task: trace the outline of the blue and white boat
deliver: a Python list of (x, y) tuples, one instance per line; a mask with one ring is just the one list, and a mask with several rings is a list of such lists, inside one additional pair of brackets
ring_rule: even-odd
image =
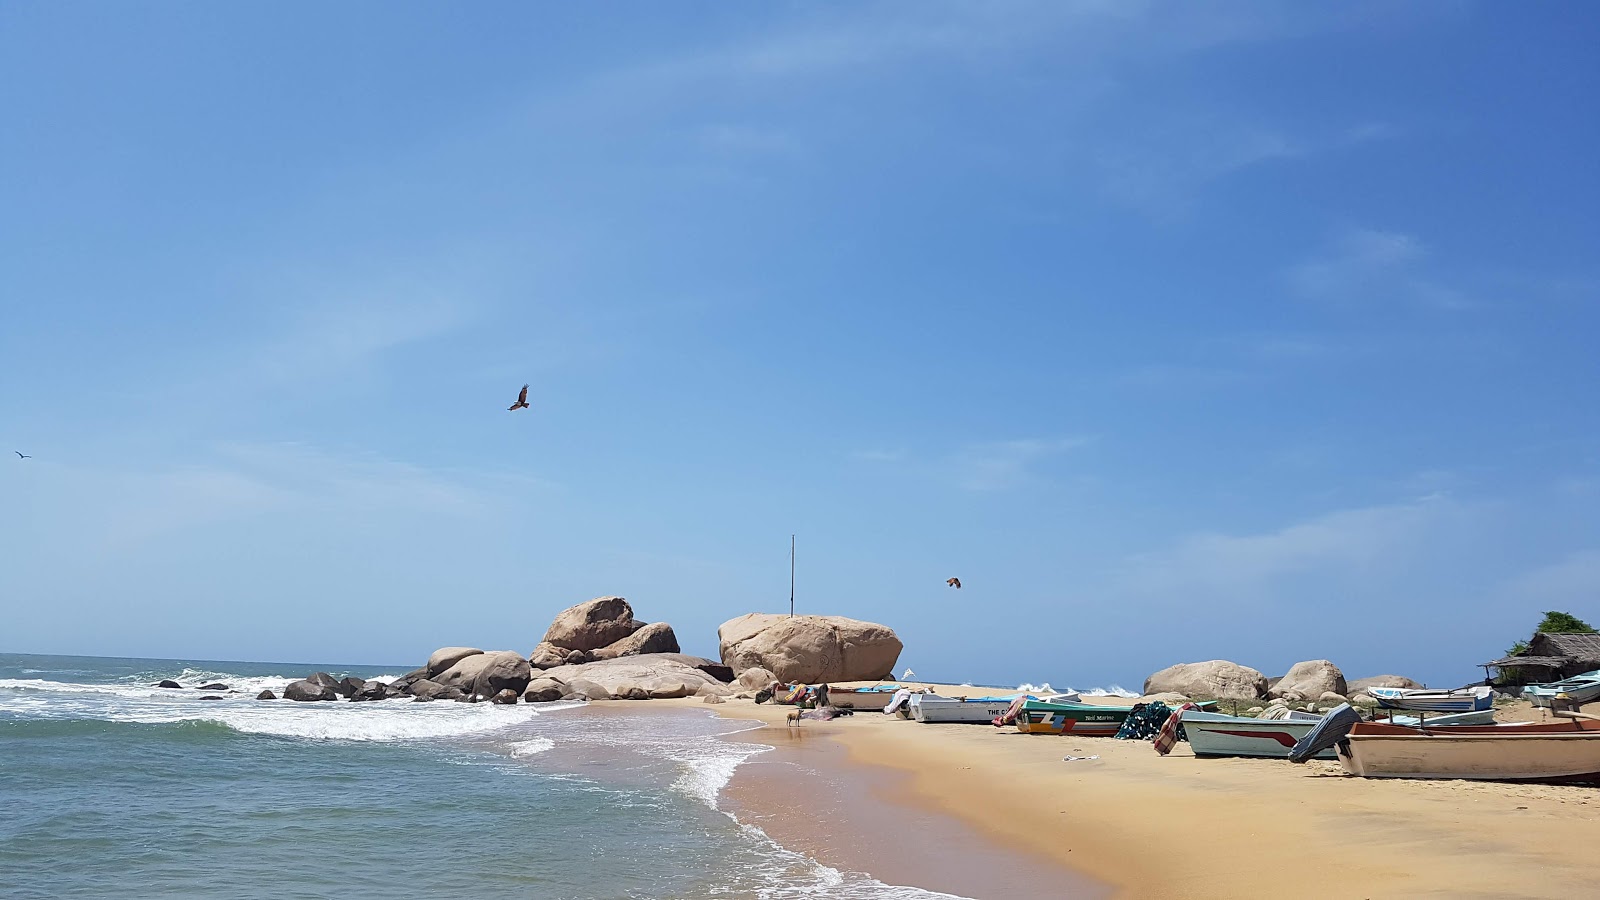
[(1592, 702), (1600, 698), (1600, 669), (1578, 675), (1553, 683), (1529, 685), (1524, 688), (1523, 696), (1539, 707), (1548, 707), (1555, 696), (1564, 692), (1572, 701), (1580, 704)]
[(1468, 712), (1492, 709), (1493, 689), (1487, 685), (1453, 690), (1441, 690), (1376, 687), (1367, 690), (1381, 708), (1433, 712)]
[(1381, 721), (1389, 724), (1409, 726), (1446, 727), (1472, 725), (1493, 725), (1495, 711), (1491, 708), (1478, 710), (1461, 713), (1443, 713), (1434, 715), (1414, 716), (1394, 715)]

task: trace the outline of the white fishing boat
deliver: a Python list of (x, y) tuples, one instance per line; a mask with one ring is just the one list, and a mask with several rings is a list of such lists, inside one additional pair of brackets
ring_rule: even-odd
[(1493, 688), (1481, 685), (1457, 690), (1441, 690), (1374, 687), (1367, 689), (1381, 708), (1433, 712), (1460, 712), (1479, 711), (1492, 708)]
[(1600, 671), (1591, 671), (1564, 680), (1545, 684), (1528, 685), (1523, 690), (1523, 697), (1537, 707), (1550, 707), (1552, 698), (1560, 694), (1566, 694), (1569, 699), (1580, 704), (1592, 702), (1600, 698)]
[(893, 684), (882, 684), (859, 688), (850, 688), (830, 687), (828, 694), (830, 705), (862, 711), (883, 711), (891, 702), (896, 692), (902, 689), (903, 685)]
[[(1318, 716), (1272, 719), (1261, 719), (1190, 710), (1184, 710), (1181, 721), (1194, 755), (1199, 758), (1246, 757), (1287, 758), (1290, 749), (1322, 720)], [(1334, 759), (1334, 751), (1330, 748), (1311, 757), (1319, 759)]]
[(1600, 730), (1595, 730), (1592, 723), (1564, 723), (1553, 726), (1469, 726), (1441, 729), (1411, 729), (1359, 722), (1337, 746), (1337, 757), (1346, 772), (1367, 778), (1458, 779), (1578, 783), (1600, 783)]
[(996, 697), (947, 697), (934, 694), (918, 694), (911, 696), (909, 705), (910, 717), (919, 722), (930, 723), (963, 723), (990, 724), (995, 718), (1004, 715), (1016, 696)]
[(1495, 710), (1490, 708), (1462, 713), (1446, 713), (1418, 716), (1393, 715), (1380, 721), (1387, 723), (1406, 726), (1449, 727), (1476, 725), (1494, 725)]

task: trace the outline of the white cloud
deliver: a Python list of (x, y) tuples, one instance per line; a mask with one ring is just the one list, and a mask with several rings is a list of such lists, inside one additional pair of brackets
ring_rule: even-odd
[(1532, 570), (1510, 580), (1503, 589), (1507, 599), (1520, 604), (1555, 609), (1591, 608), (1600, 603), (1600, 549), (1588, 549), (1572, 553), (1560, 561)]
[(1038, 478), (1035, 467), (1047, 459), (1092, 443), (1092, 437), (1069, 437), (1049, 439), (1027, 439), (975, 444), (962, 449), (949, 462), (946, 468), (956, 484), (969, 491), (996, 491), (1014, 488)]
[(1427, 271), (1428, 251), (1415, 235), (1359, 228), (1342, 235), (1316, 256), (1290, 268), (1287, 273), (1287, 281), (1297, 293), (1308, 298), (1343, 303), (1397, 300), (1440, 310), (1460, 310), (1477, 305), (1460, 291), (1430, 276)]
[(1205, 532), (1185, 537), (1169, 550), (1130, 558), (1120, 578), (1122, 586), (1138, 593), (1179, 597), (1199, 595), (1239, 599), (1268, 597), (1287, 580), (1321, 572), (1344, 577), (1396, 565), (1419, 545), (1437, 524), (1460, 510), (1446, 499), (1435, 497), (1416, 502), (1337, 511), (1265, 533), (1240, 535)]

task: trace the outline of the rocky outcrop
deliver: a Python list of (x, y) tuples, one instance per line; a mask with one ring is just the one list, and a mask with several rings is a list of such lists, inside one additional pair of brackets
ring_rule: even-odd
[(163, 680), (154, 686), (159, 688), (174, 689), (181, 689), (182, 685), (175, 681), (169, 680)]
[(566, 664), (573, 651), (560, 647), (548, 642), (541, 642), (529, 656), (530, 665), (534, 668), (541, 669), (547, 669)]
[(437, 650), (431, 655), (424, 669), (424, 677), (433, 680), (465, 658), (484, 653), (481, 649), (462, 647), (445, 647)]
[[(567, 691), (562, 698), (567, 699), (581, 688), (591, 695), (580, 699), (598, 699), (619, 698), (654, 699), (695, 695), (703, 685), (722, 686), (722, 682), (684, 661), (681, 654), (641, 654), (546, 670), (541, 676), (565, 683)], [(591, 685), (607, 696), (596, 696), (586, 688)]]
[(425, 700), (431, 700), (436, 699), (437, 694), (443, 690), (443, 686), (431, 680), (424, 679), (412, 683), (409, 687), (409, 692), (414, 699)]
[(567, 700), (608, 700), (613, 698), (611, 692), (597, 683), (580, 678), (575, 678), (565, 684), (565, 691), (560, 699)]
[(490, 702), (497, 705), (513, 705), (518, 702), (519, 692), (509, 689), (505, 689), (497, 692), (490, 697)]
[(1372, 687), (1419, 688), (1424, 687), (1421, 683), (1402, 676), (1392, 675), (1380, 675), (1353, 680), (1348, 683), (1348, 694), (1367, 693)]
[(1151, 703), (1156, 702), (1160, 702), (1173, 707), (1189, 701), (1190, 698), (1180, 693), (1172, 692), (1162, 692), (1155, 694), (1149, 695), (1139, 698), (1141, 702)]
[(366, 702), (390, 699), (401, 695), (399, 691), (381, 681), (366, 681), (363, 685), (350, 699), (356, 702)]
[(292, 682), (284, 688), (283, 695), (285, 699), (297, 701), (331, 701), (336, 700), (338, 696), (329, 686), (306, 679)]
[(212, 683), (195, 688), (196, 690), (209, 691), (228, 691), (231, 689), (227, 685), (219, 683)]
[(503, 690), (512, 690), (519, 694), (527, 687), (531, 675), (529, 663), (514, 651), (493, 651), (466, 656), (432, 680), (444, 688), (456, 687), (469, 697), (491, 697)]
[(1346, 697), (1336, 692), (1329, 691), (1321, 694), (1317, 697), (1318, 703), (1330, 706), (1334, 706), (1348, 702)]
[(1213, 660), (1202, 662), (1177, 664), (1153, 674), (1146, 679), (1143, 689), (1143, 695), (1172, 692), (1191, 698), (1253, 700), (1262, 698), (1267, 690), (1267, 679), (1259, 671), (1224, 660)]
[(670, 624), (659, 622), (644, 626), (631, 634), (605, 647), (592, 651), (591, 656), (597, 660), (611, 659), (626, 655), (680, 652), (680, 647)]
[(773, 673), (764, 668), (757, 666), (745, 670), (738, 675), (737, 682), (740, 686), (751, 691), (765, 690), (778, 680)]
[(544, 637), (544, 642), (570, 650), (592, 651), (612, 645), (642, 628), (644, 624), (634, 620), (632, 608), (624, 598), (612, 596), (597, 598), (568, 608), (558, 613)]
[(532, 680), (524, 693), (523, 698), (524, 702), (551, 702), (560, 700), (566, 692), (566, 686), (559, 681), (553, 679), (540, 677)]
[(316, 672), (304, 679), (310, 682), (327, 688), (331, 690), (335, 690), (339, 681), (326, 672)]
[(352, 698), (365, 687), (365, 680), (353, 676), (349, 676), (340, 680), (340, 682), (332, 688), (341, 696), (347, 698)]
[(737, 675), (756, 666), (768, 670), (779, 680), (791, 683), (816, 683), (840, 681), (875, 681), (890, 675), (903, 646), (893, 630), (883, 625), (835, 616), (793, 616), (753, 613), (725, 622), (718, 630), (721, 660)]
[(1304, 699), (1315, 699), (1326, 693), (1344, 695), (1347, 690), (1346, 680), (1337, 666), (1327, 660), (1309, 660), (1295, 663), (1277, 684), (1270, 686), (1269, 695), (1275, 697), (1296, 695)]
[(270, 690), (264, 690), (258, 694), (256, 698), (258, 700), (276, 700), (277, 698), (275, 694)]

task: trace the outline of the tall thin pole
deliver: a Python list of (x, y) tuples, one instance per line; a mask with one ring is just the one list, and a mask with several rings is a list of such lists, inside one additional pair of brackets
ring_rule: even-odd
[(791, 618), (795, 613), (795, 535), (791, 534), (791, 593), (790, 604), (791, 608), (790, 612)]

